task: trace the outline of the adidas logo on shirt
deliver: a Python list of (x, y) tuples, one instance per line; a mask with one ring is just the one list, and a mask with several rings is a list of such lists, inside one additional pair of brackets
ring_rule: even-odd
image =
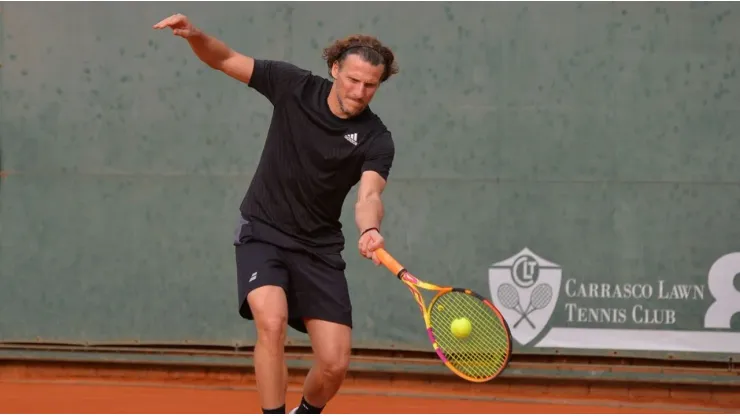
[(357, 144), (358, 134), (356, 133), (352, 133), (350, 134), (346, 134), (344, 137), (345, 139), (351, 143), (356, 146)]

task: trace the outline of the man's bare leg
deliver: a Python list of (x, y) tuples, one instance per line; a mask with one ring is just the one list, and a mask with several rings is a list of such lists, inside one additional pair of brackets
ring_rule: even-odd
[(349, 363), (351, 348), (351, 328), (340, 324), (314, 319), (306, 320), (306, 325), (311, 342), (315, 358), (315, 362), (308, 374), (304, 383), (304, 389), (302, 402), (296, 410), (296, 413), (320, 413), (329, 401), (335, 396), (344, 380)]
[(287, 327), (287, 319), (288, 313), (287, 300), (284, 290), (277, 286), (262, 286), (250, 292), (247, 299), (255, 320), (257, 332), (257, 340), (254, 351), (254, 364), (257, 388), (259, 393), (261, 406), (264, 413), (285, 413), (285, 401), (287, 386), (287, 369), (284, 357), (284, 349)]

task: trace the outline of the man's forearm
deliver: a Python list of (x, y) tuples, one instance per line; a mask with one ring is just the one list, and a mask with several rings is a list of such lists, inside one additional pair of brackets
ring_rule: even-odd
[(192, 36), (187, 39), (192, 49), (198, 58), (208, 65), (213, 68), (219, 69), (220, 64), (226, 60), (232, 53), (231, 48), (222, 41), (199, 30), (200, 29), (195, 29), (198, 35)]
[(362, 232), (370, 228), (376, 228), (380, 229), (380, 225), (384, 214), (384, 208), (381, 199), (377, 197), (371, 197), (373, 198), (368, 198), (358, 201), (355, 206), (355, 219), (359, 232)]

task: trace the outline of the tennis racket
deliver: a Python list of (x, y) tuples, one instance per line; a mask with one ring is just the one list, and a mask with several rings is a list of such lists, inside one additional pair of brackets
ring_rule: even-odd
[[(453, 373), (466, 380), (479, 383), (488, 381), (499, 375), (507, 366), (511, 353), (511, 337), (509, 327), (502, 315), (489, 300), (469, 289), (439, 286), (422, 281), (414, 276), (385, 250), (381, 248), (375, 251), (381, 263), (408, 287), (421, 310), (429, 338), (439, 358)], [(428, 307), (418, 289), (423, 289), (436, 292)]]

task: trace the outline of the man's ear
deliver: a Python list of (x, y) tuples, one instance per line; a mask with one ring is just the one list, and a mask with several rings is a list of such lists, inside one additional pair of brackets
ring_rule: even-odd
[(334, 62), (332, 65), (331, 72), (332, 77), (337, 80), (339, 71), (339, 66), (338, 62)]

